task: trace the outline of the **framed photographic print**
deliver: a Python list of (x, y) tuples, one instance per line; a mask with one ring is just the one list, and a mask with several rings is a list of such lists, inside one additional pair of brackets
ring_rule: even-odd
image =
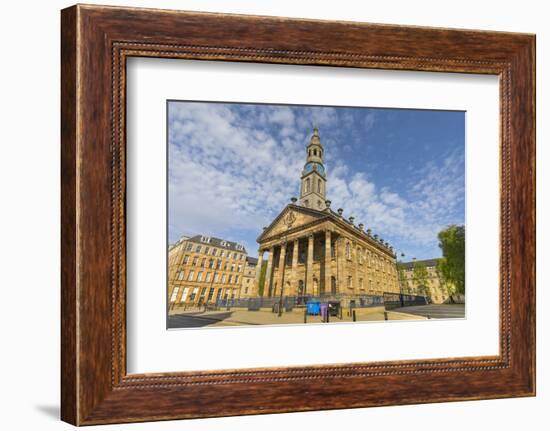
[(206, 417), (526, 396), (535, 395), (535, 125), (534, 35), (80, 5), (62, 10), (62, 420), (78, 425)]

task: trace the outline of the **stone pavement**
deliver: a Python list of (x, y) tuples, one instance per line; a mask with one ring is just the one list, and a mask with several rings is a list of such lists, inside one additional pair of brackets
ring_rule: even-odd
[(465, 304), (429, 304), (431, 305), (414, 306), (404, 307), (395, 309), (392, 311), (403, 312), (419, 316), (428, 317), (434, 319), (463, 318), (465, 317)]
[[(169, 316), (168, 323), (168, 328), (188, 328), (230, 326), (256, 325), (304, 324), (304, 313), (302, 310), (298, 311), (285, 312), (280, 316), (270, 311), (258, 311), (236, 310), (227, 311), (222, 309), (216, 311), (198, 312), (200, 311), (175, 313)], [(395, 312), (391, 311), (387, 313), (387, 320), (416, 320), (425, 318), (401, 312)], [(364, 315), (358, 316), (356, 321), (381, 321), (385, 320), (384, 312), (380, 311)], [(352, 322), (351, 316), (347, 316), (348, 312), (344, 310), (342, 319), (330, 315), (330, 323), (339, 322)], [(309, 316), (308, 314), (306, 323), (323, 323), (320, 316)]]

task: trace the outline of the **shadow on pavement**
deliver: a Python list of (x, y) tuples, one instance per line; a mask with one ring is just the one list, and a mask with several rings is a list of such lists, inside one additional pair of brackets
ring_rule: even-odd
[(232, 311), (228, 312), (212, 313), (205, 316), (200, 312), (189, 313), (173, 315), (169, 316), (168, 321), (168, 328), (194, 328), (208, 326), (224, 320), (232, 316)]

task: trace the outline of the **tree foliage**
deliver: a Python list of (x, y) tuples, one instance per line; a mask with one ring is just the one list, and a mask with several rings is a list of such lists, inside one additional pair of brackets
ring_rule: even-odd
[(413, 280), (416, 287), (419, 292), (424, 295), (428, 295), (428, 291), (427, 287), (429, 275), (426, 266), (423, 262), (415, 262), (413, 266)]
[(442, 251), (443, 257), (437, 268), (445, 284), (452, 284), (454, 287), (454, 293), (465, 294), (465, 226), (451, 225), (438, 234), (439, 246)]
[(258, 295), (263, 297), (266, 274), (267, 266), (267, 262), (263, 261), (262, 264), (260, 272), (259, 284), (258, 289)]

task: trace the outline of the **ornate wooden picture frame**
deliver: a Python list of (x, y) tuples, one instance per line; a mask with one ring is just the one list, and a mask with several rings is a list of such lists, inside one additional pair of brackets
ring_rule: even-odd
[[(77, 5), (62, 11), (61, 41), (62, 199), (62, 383), (61, 416), (64, 421), (79, 425), (331, 409), (526, 396), (535, 395), (535, 39), (534, 35), (355, 23)], [(500, 354), (493, 356), (236, 370), (142, 374), (126, 373), (126, 263), (125, 259), (126, 61), (131, 56), (304, 65), (327, 65), (339, 67), (490, 74), (500, 77), (501, 220), (500, 229)]]

